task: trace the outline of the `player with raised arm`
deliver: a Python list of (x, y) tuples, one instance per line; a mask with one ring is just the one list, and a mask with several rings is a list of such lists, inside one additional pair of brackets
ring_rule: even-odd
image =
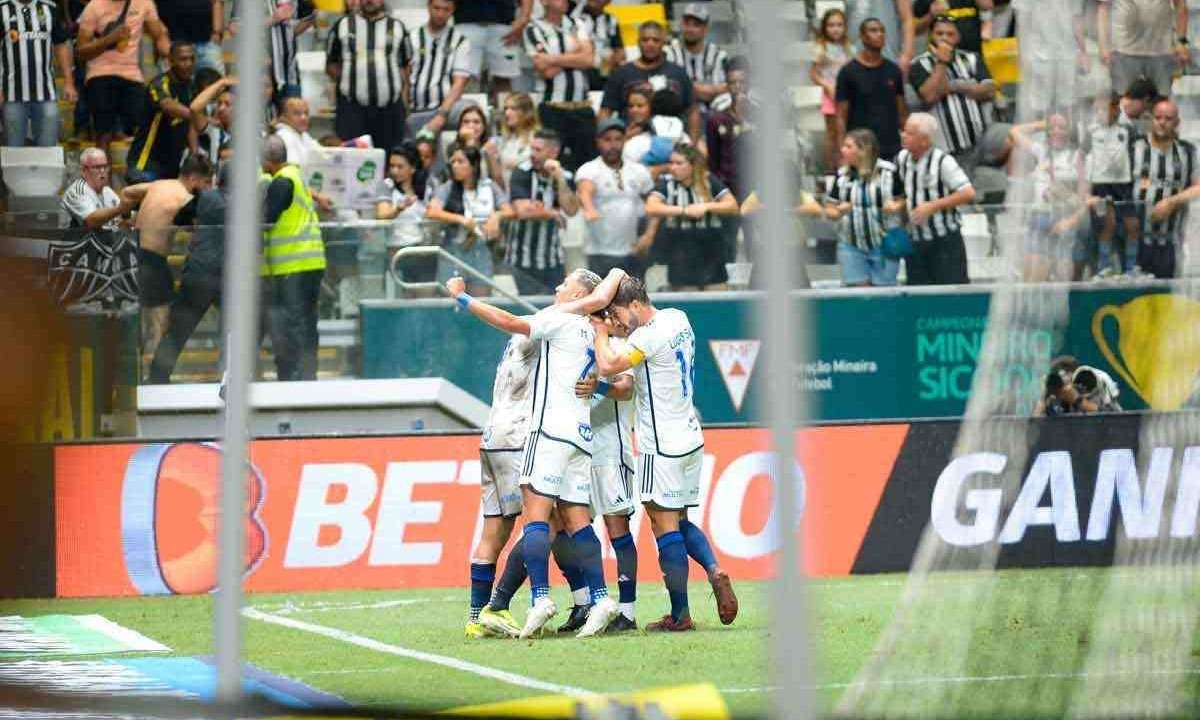
[[(672, 612), (645, 628), (649, 631), (684, 631), (694, 629), (688, 606), (688, 555), (704, 567), (716, 598), (720, 622), (730, 625), (736, 617), (739, 606), (728, 575), (721, 569), (702, 530), (688, 520), (687, 510), (699, 504), (699, 487), (703, 456), (703, 436), (693, 402), (695, 335), (686, 314), (674, 308), (659, 310), (651, 304), (642, 281), (627, 277), (622, 279), (613, 295), (607, 321), (591, 320), (596, 330), (596, 359), (600, 375), (615, 375), (635, 367), (640, 495), (651, 521)], [(618, 351), (610, 339), (610, 331), (628, 332), (628, 348)]]
[[(486, 637), (492, 627), (500, 626), (504, 634), (515, 636), (521, 631), (507, 609), (492, 611), (485, 607), (491, 596), (498, 558), (510, 538), (516, 517), (521, 514), (523, 504), (519, 481), (521, 465), (520, 461), (529, 421), (529, 398), (533, 372), (539, 356), (539, 344), (524, 336), (512, 335), (506, 345), (496, 372), (490, 413), (482, 435), (480, 448), (482, 533), (470, 561), (471, 583), (469, 617), (465, 632), (468, 638)], [(481, 612), (492, 615), (486, 627), (479, 622)]]
[(540, 356), (534, 370), (528, 431), (522, 460), (521, 483), (525, 523), (522, 537), (524, 562), (530, 579), (533, 604), (519, 637), (533, 637), (558, 610), (549, 594), (550, 516), (556, 505), (590, 590), (593, 608), (578, 635), (584, 637), (601, 633), (620, 612), (616, 603), (607, 594), (599, 541), (590, 523), (592, 433), (588, 401), (575, 396), (575, 382), (586, 376), (595, 359), (591, 351), (595, 336), (586, 315), (603, 308), (621, 278), (617, 273), (602, 282), (597, 275), (585, 270), (574, 270), (556, 289), (554, 305), (529, 316), (518, 316), (467, 295), (462, 278), (452, 278), (445, 284), (450, 295), (465, 309), (491, 326), (510, 334), (527, 336), (540, 344)]

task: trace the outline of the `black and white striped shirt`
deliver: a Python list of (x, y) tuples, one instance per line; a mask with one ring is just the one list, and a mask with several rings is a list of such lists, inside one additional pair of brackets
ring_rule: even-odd
[[(70, 218), (70, 227), (82, 227), (87, 217), (97, 211), (114, 208), (120, 204), (120, 199), (116, 192), (106, 184), (98, 194), (82, 177), (78, 177), (67, 188), (60, 201), (60, 205)], [(113, 218), (104, 227), (114, 229), (118, 226), (119, 218)]]
[(0, 29), (3, 33), (0, 43), (0, 88), (3, 92), (5, 102), (47, 102), (57, 100), (53, 70), (53, 47), (67, 41), (66, 33), (53, 2), (46, 0), (0, 0)]
[(569, 16), (587, 30), (589, 36), (594, 46), (594, 55), (597, 65), (603, 64), (611, 55), (613, 51), (624, 48), (620, 33), (620, 24), (615, 16), (602, 11), (597, 15), (593, 15), (587, 11), (587, 0), (576, 0), (571, 2), (568, 11)]
[(663, 49), (667, 60), (684, 68), (693, 83), (708, 84), (726, 84), (726, 65), (728, 60), (726, 52), (713, 43), (705, 42), (701, 50), (695, 53), (689, 51), (681, 40), (676, 37)]
[(904, 191), (898, 170), (894, 164), (885, 160), (878, 160), (873, 175), (869, 178), (863, 178), (856, 169), (848, 167), (841, 168), (836, 178), (831, 196), (840, 202), (849, 203), (852, 209), (843, 216), (842, 224), (845, 240), (863, 250), (868, 252), (881, 245), (884, 235), (889, 227), (896, 224), (895, 216), (886, 216), (883, 210), (885, 204), (903, 195)]
[[(911, 212), (918, 205), (946, 197), (970, 185), (970, 181), (953, 156), (933, 146), (922, 158), (916, 159), (906, 150), (902, 150), (896, 158), (896, 165), (902, 180), (907, 209)], [(914, 241), (929, 241), (941, 239), (959, 230), (961, 226), (961, 218), (957, 208), (935, 212), (924, 225), (910, 227), (910, 235)]]
[[(982, 138), (987, 122), (982, 104), (963, 93), (952, 92), (935, 104), (932, 109), (938, 120), (941, 131), (951, 152), (958, 153), (973, 148)], [(992, 79), (980, 55), (956, 49), (952, 62), (946, 67), (950, 81), (961, 80), (977, 83), (991, 83)], [(919, 92), (921, 85), (927, 81), (936, 67), (937, 59), (931, 52), (927, 52), (914, 59), (909, 77), (911, 86)]]
[(1144, 217), (1143, 240), (1161, 245), (1181, 241), (1187, 218), (1186, 205), (1162, 222), (1151, 221), (1150, 214), (1155, 204), (1184, 190), (1200, 181), (1197, 168), (1196, 147), (1188, 141), (1177, 139), (1165, 150), (1157, 149), (1148, 138), (1137, 138), (1133, 147), (1134, 200), (1144, 204)]
[[(290, 0), (296, 9), (292, 20), (274, 25), (269, 27), (271, 66), (274, 83), (278, 90), (288, 86), (300, 86), (300, 76), (297, 59), (298, 47), (295, 29), (297, 24), (313, 17), (315, 9), (310, 0)], [(264, 0), (266, 4), (266, 11), (268, 19), (275, 11), (281, 0)]]
[[(527, 54), (532, 57), (538, 54), (560, 55), (576, 51), (582, 43), (590, 40), (586, 26), (565, 15), (558, 24), (554, 25), (541, 18), (533, 21), (524, 30), (524, 44)], [(585, 70), (564, 67), (561, 72), (549, 80), (535, 75), (534, 94), (543, 102), (580, 102), (586, 100), (590, 85)]]
[[(513, 267), (525, 269), (543, 270), (564, 265), (564, 259), (557, 220), (515, 220), (508, 225), (506, 262)], [(514, 204), (519, 200), (530, 200), (542, 203), (546, 209), (560, 210), (561, 206), (556, 180), (534, 171), (531, 162), (525, 161), (514, 170), (510, 180), (510, 199)], [(564, 176), (569, 187), (574, 190), (573, 175), (564, 169)]]
[(402, 99), (403, 88), (402, 84), (403, 70), (408, 63), (406, 36), (406, 28), (402, 22), (386, 14), (372, 21), (359, 14), (342, 16), (331, 29), (327, 53), (327, 63), (342, 65), (338, 89), (340, 95), (361, 106), (381, 108), (397, 103)]
[(410, 110), (418, 111), (435, 109), (440, 106), (450, 92), (453, 76), (471, 76), (469, 57), (470, 45), (468, 38), (459, 30), (451, 26), (444, 27), (440, 33), (434, 34), (426, 24), (409, 31), (406, 38), (408, 55), (411, 60), (410, 76), (411, 84)]
[[(685, 185), (670, 174), (664, 174), (660, 179), (653, 193), (658, 196), (668, 205), (683, 207), (705, 201), (693, 186)], [(683, 216), (664, 218), (661, 227), (673, 230), (719, 230), (723, 228), (722, 218), (709, 213), (698, 219)], [(711, 201), (718, 200), (730, 191), (715, 175), (709, 174), (709, 188)]]

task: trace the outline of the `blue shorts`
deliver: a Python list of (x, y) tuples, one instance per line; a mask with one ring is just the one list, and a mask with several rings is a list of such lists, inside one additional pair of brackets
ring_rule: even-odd
[(857, 246), (843, 241), (838, 243), (837, 254), (844, 285), (859, 285), (867, 283), (873, 286), (896, 286), (899, 267), (899, 259), (884, 256), (880, 248), (876, 247), (868, 253)]

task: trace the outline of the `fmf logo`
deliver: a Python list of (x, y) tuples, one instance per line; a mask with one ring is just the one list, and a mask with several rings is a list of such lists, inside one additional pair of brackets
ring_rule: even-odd
[[(989, 476), (998, 480), (1007, 465), (1006, 455), (989, 452), (973, 453), (954, 459), (939, 476), (931, 502), (931, 523), (943, 541), (956, 546), (976, 546), (996, 540), (1005, 545), (1021, 542), (1030, 526), (1051, 526), (1059, 543), (1107, 540), (1114, 506), (1119, 507), (1125, 534), (1130, 539), (1162, 538), (1164, 530), (1173, 538), (1189, 538), (1195, 536), (1200, 498), (1200, 447), (1188, 447), (1183, 451), (1175, 484), (1170, 482), (1176, 454), (1169, 446), (1152, 450), (1144, 483), (1140, 477), (1135, 456), (1130, 449), (1111, 449), (1100, 452), (1091, 506), (1086, 519), (1081, 516), (1076, 497), (1076, 481), (1070, 453), (1061, 450), (1037, 454), (1009, 512), (1004, 516), (1004, 492), (998, 487), (981, 487)], [(1170, 489), (1174, 494), (1174, 502), (1164, 505)], [(1050, 505), (1040, 504), (1048, 490)], [(1169, 517), (1164, 517), (1164, 507), (1171, 507)]]

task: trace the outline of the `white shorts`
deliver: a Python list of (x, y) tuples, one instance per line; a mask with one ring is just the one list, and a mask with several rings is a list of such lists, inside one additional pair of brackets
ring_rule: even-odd
[(481, 510), (484, 517), (513, 517), (521, 514), (523, 507), (523, 500), (520, 488), (520, 477), (522, 450), (492, 450), (480, 449), (481, 486)]
[(700, 478), (703, 459), (703, 448), (699, 448), (684, 457), (668, 457), (646, 453), (641, 456), (639, 475), (639, 482), (641, 501), (645, 504), (651, 503), (664, 509), (683, 509), (699, 505), (699, 492)]
[(572, 444), (551, 439), (539, 434), (532, 434), (527, 442), (522, 462), (521, 486), (527, 486), (540, 495), (551, 497), (567, 503), (588, 506), (591, 502), (591, 456)]
[(591, 504), (593, 512), (599, 515), (632, 515), (634, 511), (633, 482), (633, 471), (622, 465), (606, 465), (592, 467)]
[(504, 44), (503, 37), (511, 30), (509, 25), (489, 24), (485, 25), (468, 23), (455, 26), (469, 40), (468, 66), (473, 76), (479, 80), (484, 66), (484, 57), (486, 52), (486, 66), (491, 77), (512, 78), (519, 77), (521, 73), (520, 58), (522, 47), (521, 43), (511, 46)]

